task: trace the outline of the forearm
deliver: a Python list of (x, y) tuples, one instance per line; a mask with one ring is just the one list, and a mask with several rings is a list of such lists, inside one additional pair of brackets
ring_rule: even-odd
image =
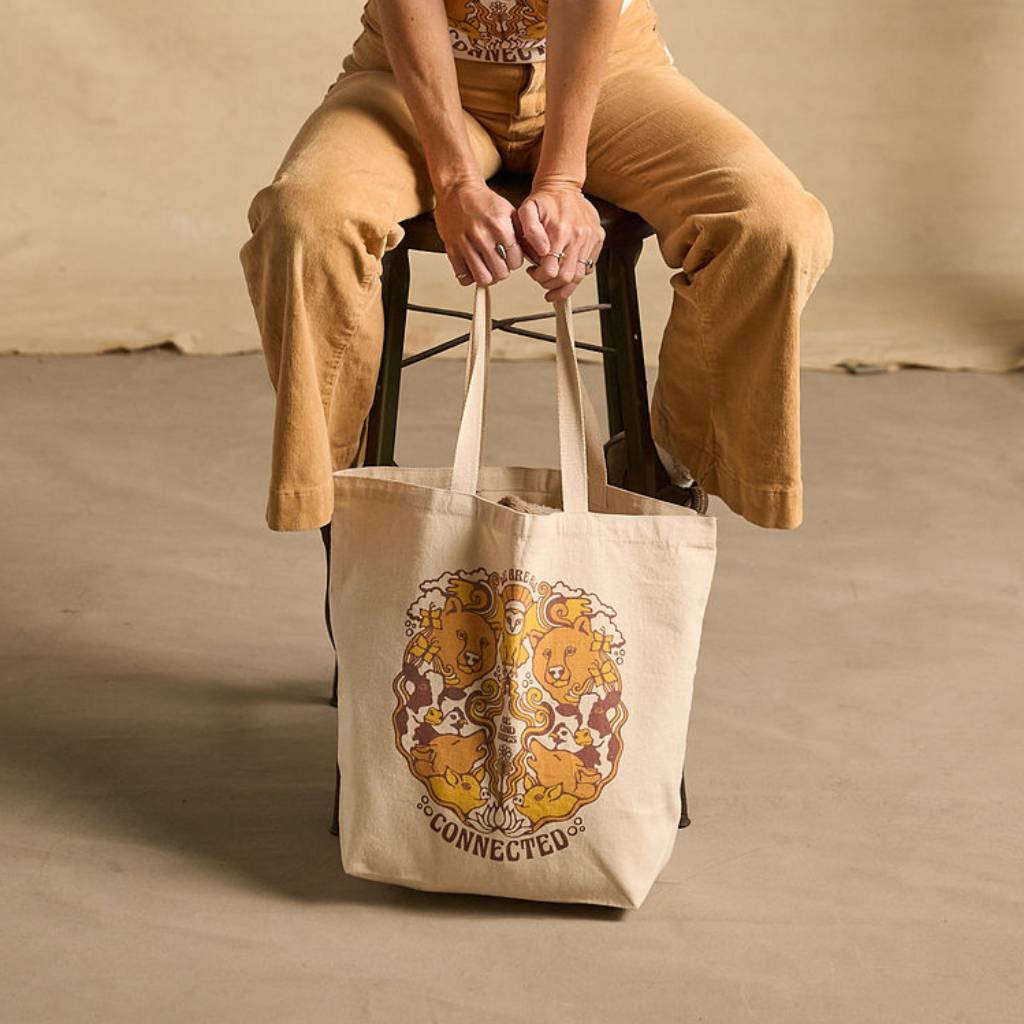
[(448, 34), (447, 17), (443, 0), (378, 0), (384, 40), (394, 74), (414, 120), (435, 191), (441, 194), (464, 183), (481, 181), (481, 173), (471, 148), (463, 114), (454, 62)]
[(548, 9), (545, 130), (535, 180), (555, 185), (562, 183), (582, 187), (586, 174), (586, 157), (587, 143), (603, 70), (619, 16), (620, 0), (550, 0)]

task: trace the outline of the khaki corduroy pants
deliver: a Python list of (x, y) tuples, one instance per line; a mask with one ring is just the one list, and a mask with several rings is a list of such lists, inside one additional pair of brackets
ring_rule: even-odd
[[(672, 306), (662, 342), (652, 404), (653, 437), (708, 490), (753, 524), (790, 529), (802, 521), (799, 406), (799, 316), (832, 255), (832, 226), (824, 207), (750, 129), (703, 93), (676, 68), (660, 36), (649, 0), (635, 0), (622, 15), (599, 95), (588, 148), (587, 191), (641, 215), (654, 227), (662, 257), (674, 273)], [(272, 530), (309, 530), (330, 521), (333, 505), (332, 470), (352, 465), (358, 456), (363, 424), (373, 398), (382, 340), (381, 256), (402, 239), (399, 222), (433, 207), (431, 186), (412, 119), (390, 68), (372, 0), (362, 15), (364, 29), (343, 63), (342, 72), (293, 142), (271, 184), (257, 192), (248, 212), (252, 236), (242, 247), (241, 258), (277, 400), (267, 521)], [(501, 65), (456, 60), (468, 133), (482, 172), (534, 169), (544, 126), (545, 64)]]

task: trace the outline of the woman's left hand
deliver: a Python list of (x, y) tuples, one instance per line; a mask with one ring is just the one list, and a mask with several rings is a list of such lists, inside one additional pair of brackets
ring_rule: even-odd
[(545, 289), (545, 300), (568, 299), (585, 274), (592, 271), (602, 247), (605, 235), (595, 208), (576, 185), (546, 185), (542, 183), (536, 187), (518, 209), (514, 221), (518, 237), (524, 253), (533, 265), (526, 272)]

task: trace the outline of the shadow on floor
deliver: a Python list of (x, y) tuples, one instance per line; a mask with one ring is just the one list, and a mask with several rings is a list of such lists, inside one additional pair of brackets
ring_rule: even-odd
[[(41, 665), (28, 666), (26, 685), (36, 687), (33, 699), (10, 702), (0, 711), (0, 762), (5, 777), (16, 781), (18, 802), (45, 808), (53, 824), (73, 841), (142, 844), (211, 866), (247, 886), (270, 890), (295, 901), (391, 906), (416, 913), (461, 917), (501, 915), (617, 920), (623, 912), (599, 907), (564, 906), (470, 896), (423, 893), (352, 878), (342, 872), (336, 838), (329, 834), (335, 711), (327, 704), (326, 687), (282, 680), (255, 685), (238, 681), (234, 674), (197, 676), (131, 671), (122, 664), (121, 651), (76, 655), (65, 649), (43, 673)], [(54, 693), (53, 678), (62, 679), (62, 697)], [(26, 644), (27, 650), (43, 650), (45, 644)]]

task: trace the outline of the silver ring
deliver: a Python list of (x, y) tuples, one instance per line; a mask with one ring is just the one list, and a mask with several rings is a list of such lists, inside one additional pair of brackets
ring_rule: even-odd
[(558, 251), (550, 253), (556, 260), (560, 264), (566, 255), (564, 251)]
[(591, 259), (578, 259), (577, 262), (585, 266), (585, 273), (590, 273), (593, 269), (594, 265), (594, 261)]
[(495, 247), (495, 250), (499, 256), (502, 261), (507, 262), (508, 254), (506, 246), (502, 243), (498, 243)]

